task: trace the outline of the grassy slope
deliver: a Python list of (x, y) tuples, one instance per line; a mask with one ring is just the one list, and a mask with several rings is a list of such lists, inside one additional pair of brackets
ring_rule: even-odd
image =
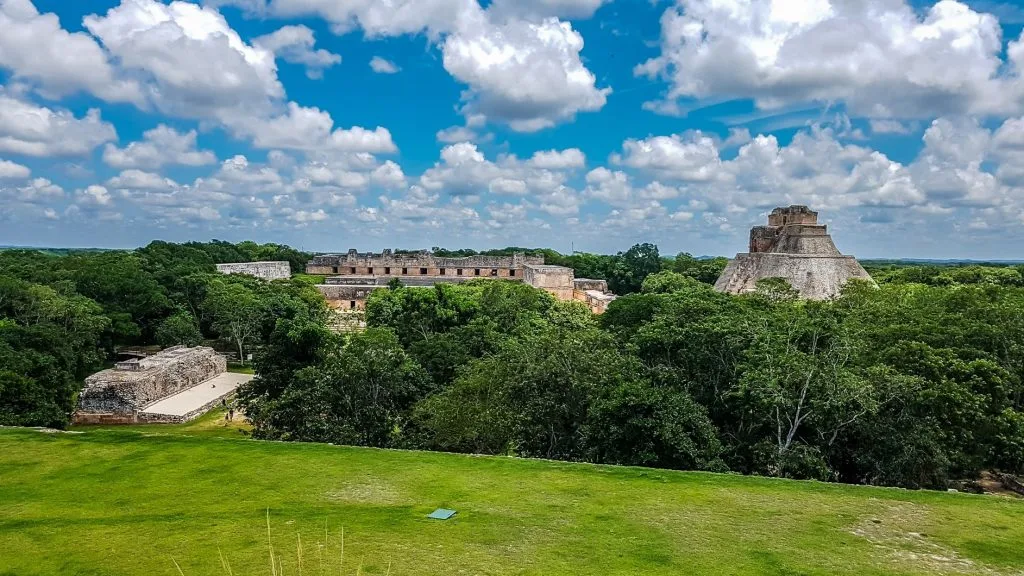
[[(318, 549), (337, 560), (340, 550), (339, 529), (346, 531), (343, 572), (333, 563), (332, 574), (381, 574), (409, 575), (444, 574), (929, 574), (933, 573), (1008, 574), (1024, 573), (1024, 501), (992, 497), (856, 487), (719, 475), (498, 458), (249, 441), (215, 414), (186, 426), (86, 430), (78, 434), (47, 434), (32, 430), (0, 429), (0, 575), (67, 574), (178, 575), (172, 557), (187, 576), (223, 574), (217, 550), (223, 552), (235, 574), (270, 574), (265, 515), (269, 506), (275, 546), (286, 574), (297, 574), (297, 538), (301, 536), (305, 574), (319, 574)], [(424, 518), (438, 506), (458, 509), (458, 516), (445, 523)], [(325, 523), (331, 532), (325, 549), (323, 544)]]

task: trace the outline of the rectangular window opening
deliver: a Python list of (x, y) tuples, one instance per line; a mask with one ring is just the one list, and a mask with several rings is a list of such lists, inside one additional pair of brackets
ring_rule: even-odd
[(458, 276), (462, 276), (463, 274), (463, 270), (461, 269), (457, 269), (456, 274)]
[(480, 276), (480, 269), (474, 269), (474, 275), (476, 276)]
[(350, 301), (350, 309), (355, 309), (356, 307), (356, 301)]
[(445, 275), (446, 273), (446, 269), (444, 268), (440, 268), (439, 270), (439, 274), (441, 275)]
[(420, 275), (426, 275), (428, 270), (427, 268), (420, 268)]
[(408, 268), (403, 267), (401, 273), (403, 275), (407, 275), (408, 273)]
[(374, 273), (374, 269), (373, 267), (369, 267), (368, 270), (368, 274), (372, 275)]
[(513, 269), (510, 269), (509, 272), (509, 276), (511, 277), (515, 277), (516, 274), (514, 273), (517, 272)]
[(490, 274), (490, 276), (495, 277), (499, 276), (498, 275), (498, 270), (496, 269), (491, 269)]
[(352, 274), (356, 274), (356, 268), (354, 267), (350, 267), (350, 273)]
[(389, 267), (385, 267), (384, 271), (385, 275), (390, 275), (391, 273), (391, 268)]

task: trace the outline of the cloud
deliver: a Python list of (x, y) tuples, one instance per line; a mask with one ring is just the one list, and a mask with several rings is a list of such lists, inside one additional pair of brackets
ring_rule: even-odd
[(498, 17), (506, 18), (515, 17), (534, 17), (538, 18), (553, 17), (572, 19), (583, 18), (590, 18), (603, 5), (608, 3), (612, 0), (494, 0), (489, 9)]
[[(611, 89), (597, 87), (596, 77), (586, 68), (580, 57), (584, 39), (569, 23), (559, 20), (558, 16), (588, 16), (604, 2), (597, 0), (532, 0), (526, 3), (499, 2), (485, 10), (476, 0), (400, 0), (384, 3), (373, 0), (274, 0), (265, 6), (265, 12), (280, 17), (318, 16), (330, 23), (335, 34), (344, 34), (359, 28), (370, 38), (424, 33), (440, 45), (444, 68), (457, 80), (468, 85), (462, 112), (467, 115), (484, 115), (490, 120), (507, 124), (515, 131), (532, 132), (570, 120), (578, 113), (596, 111), (602, 108)], [(387, 72), (389, 68), (375, 58), (371, 63), (376, 72)]]
[(111, 207), (113, 204), (113, 197), (105, 187), (100, 185), (91, 185), (84, 189), (76, 191), (75, 200), (77, 205), (97, 209)]
[(583, 165), (585, 161), (582, 152), (576, 149), (541, 151), (525, 162), (513, 155), (499, 156), (496, 161), (488, 160), (475, 144), (462, 142), (446, 146), (441, 152), (441, 160), (422, 174), (417, 183), (426, 191), (444, 191), (453, 196), (469, 196), (487, 193), (522, 196), (531, 194), (541, 196), (559, 193), (571, 176), (571, 171)]
[(0, 151), (27, 156), (41, 157), (64, 156), (79, 156), (87, 154), (103, 143), (118, 139), (113, 125), (103, 121), (99, 109), (90, 109), (82, 118), (77, 118), (68, 110), (43, 107), (9, 96), (0, 87)]
[(593, 198), (614, 206), (620, 206), (629, 205), (633, 198), (633, 190), (628, 175), (621, 171), (613, 171), (603, 167), (599, 167), (590, 171), (585, 177), (587, 186), (583, 193), (588, 197)]
[(21, 186), (7, 187), (0, 185), (0, 198), (3, 202), (0, 207), (28, 207), (31, 212), (39, 213), (39, 206), (49, 204), (64, 199), (64, 189), (45, 178), (35, 178)]
[(679, 0), (662, 15), (661, 54), (636, 67), (635, 73), (668, 81), (667, 101), (690, 98), (753, 98), (760, 108), (776, 109), (793, 103), (843, 101), (852, 115), (876, 118), (931, 118), (946, 114), (999, 114), (1021, 109), (1022, 86), (1019, 75), (1024, 47), (1019, 40), (1008, 43), (1006, 60), (1001, 59), (1003, 47), (999, 22), (991, 15), (979, 13), (954, 0), (943, 0), (920, 12), (903, 0), (777, 2), (770, 0), (742, 0), (738, 2), (718, 2), (711, 0)]
[(126, 71), (144, 80), (148, 97), (164, 113), (187, 118), (218, 117), (227, 110), (246, 109), (254, 113), (269, 111), (272, 101), (284, 97), (284, 89), (277, 77), (274, 53), (268, 49), (246, 43), (217, 10), (179, 1), (165, 4), (151, 0), (123, 0), (121, 4), (111, 9), (103, 16), (89, 15), (82, 20), (85, 28), (101, 41)]
[(107, 144), (103, 153), (103, 160), (107, 165), (117, 168), (140, 168), (155, 169), (171, 164), (190, 166), (202, 166), (216, 163), (217, 159), (215, 154), (208, 150), (196, 150), (197, 133), (194, 129), (183, 134), (172, 128), (160, 123), (156, 128), (146, 131), (143, 135), (143, 140), (130, 143), (126, 148), (120, 148), (112, 144)]
[(479, 137), (476, 131), (466, 126), (453, 126), (440, 130), (436, 134), (436, 138), (439, 142), (451, 144), (462, 142), (474, 141)]
[(229, 119), (228, 123), (238, 135), (251, 138), (255, 147), (266, 149), (289, 149), (296, 150), (342, 152), (395, 153), (397, 149), (388, 130), (379, 126), (372, 130), (357, 126), (347, 129), (334, 129), (331, 114), (314, 107), (303, 107), (290, 101), (287, 113), (266, 119), (256, 119), (243, 114)]
[(465, 99), (464, 114), (484, 114), (488, 119), (506, 123), (515, 131), (532, 132), (570, 120), (579, 112), (597, 111), (602, 108), (611, 89), (596, 87), (596, 77), (581, 63), (580, 52), (583, 47), (583, 38), (569, 23), (550, 18), (537, 22), (514, 20), (495, 25), (484, 13), (475, 16), (476, 23), (448, 36), (442, 46), (444, 67), (453, 77), (469, 86)]
[(400, 188), (406, 185), (406, 177), (403, 171), (399, 165), (391, 160), (388, 160), (373, 170), (370, 176), (372, 183), (380, 187), (395, 189)]
[(289, 63), (304, 65), (306, 69), (306, 75), (312, 79), (322, 78), (325, 69), (341, 63), (342, 57), (323, 49), (314, 50), (315, 38), (313, 31), (304, 25), (290, 25), (281, 28), (269, 34), (255, 38), (252, 42), (254, 46), (259, 46), (272, 52), (278, 57)]
[(401, 69), (394, 63), (379, 56), (375, 56), (370, 60), (369, 65), (374, 72), (381, 74), (397, 74)]
[(871, 119), (869, 123), (871, 134), (910, 134), (911, 128), (905, 123), (893, 120), (877, 119)]
[(560, 150), (537, 151), (531, 158), (528, 163), (532, 166), (537, 168), (559, 170), (559, 169), (582, 168), (585, 164), (585, 156), (582, 151), (577, 148), (570, 148), (572, 149)]
[[(277, 17), (318, 16), (330, 23), (334, 33), (341, 35), (359, 28), (370, 38), (427, 32), (432, 37), (449, 30), (466, 11), (477, 4), (475, 0), (393, 0), (385, 3), (378, 0), (272, 0), (266, 10)], [(249, 3), (253, 0), (234, 0)]]
[(465, 126), (453, 126), (440, 130), (436, 134), (436, 138), (440, 143), (455, 144), (461, 142), (485, 142), (493, 140), (494, 134), (488, 133), (481, 135), (479, 131), (486, 124), (487, 120), (485, 116), (481, 114), (471, 114), (466, 116), (465, 122)]
[(133, 169), (123, 171), (117, 176), (110, 178), (106, 183), (106, 187), (114, 189), (147, 190), (170, 190), (175, 188), (179, 185), (169, 178), (165, 178), (157, 174)]
[(30, 169), (20, 164), (5, 160), (0, 159), (0, 179), (13, 179), (22, 180), (28, 178), (31, 173)]
[(310, 211), (302, 210), (293, 212), (287, 217), (291, 220), (301, 224), (302, 224), (327, 220), (331, 217), (322, 209), (317, 209), (314, 211)]
[(8, 69), (15, 80), (27, 81), (37, 87), (47, 97), (56, 98), (82, 91), (91, 93), (108, 102), (128, 102), (141, 105), (145, 102), (139, 83), (122, 77), (109, 60), (108, 56), (92, 37), (83, 32), (70, 33), (61, 28), (58, 16), (52, 13), (40, 14), (30, 0), (0, 0), (0, 68)]
[(252, 185), (270, 185), (276, 187), (280, 186), (284, 180), (277, 170), (271, 167), (250, 163), (246, 156), (240, 154), (224, 161), (215, 176), (216, 179), (237, 183)]
[[(612, 162), (649, 172), (659, 177), (673, 180), (690, 181), (705, 181), (711, 178), (718, 162), (719, 152), (714, 139), (697, 130), (683, 135), (654, 136), (639, 140), (629, 139), (623, 142), (623, 155), (612, 155)], [(750, 137), (748, 132), (744, 138), (749, 141)]]

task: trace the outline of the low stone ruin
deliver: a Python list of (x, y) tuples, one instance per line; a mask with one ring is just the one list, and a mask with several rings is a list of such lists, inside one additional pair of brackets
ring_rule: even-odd
[(216, 264), (218, 272), (225, 274), (244, 274), (268, 280), (287, 279), (291, 277), (290, 264), (286, 261), (263, 261), (259, 262), (231, 263)]
[(226, 359), (209, 347), (189, 347), (176, 346), (147, 357), (117, 363), (114, 368), (101, 371), (86, 378), (84, 387), (79, 396), (78, 407), (73, 419), (75, 423), (131, 423), (140, 421), (140, 414), (149, 406), (167, 397), (193, 387), (225, 372), (227, 368)]

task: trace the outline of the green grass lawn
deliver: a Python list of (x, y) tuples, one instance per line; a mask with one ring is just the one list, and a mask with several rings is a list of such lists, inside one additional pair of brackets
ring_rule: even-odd
[[(266, 516), (269, 509), (274, 555), (285, 575), (298, 575), (301, 548), (302, 574), (489, 575), (615, 574), (758, 575), (1024, 574), (1024, 501), (999, 497), (845, 486), (722, 475), (498, 458), (245, 440), (241, 427), (213, 414), (189, 425), (80, 429), (71, 434), (19, 429), (0, 429), (0, 575), (179, 575), (191, 576), (227, 574), (221, 554), (234, 575), (271, 575)], [(455, 508), (459, 514), (445, 522), (425, 518), (437, 507)]]

